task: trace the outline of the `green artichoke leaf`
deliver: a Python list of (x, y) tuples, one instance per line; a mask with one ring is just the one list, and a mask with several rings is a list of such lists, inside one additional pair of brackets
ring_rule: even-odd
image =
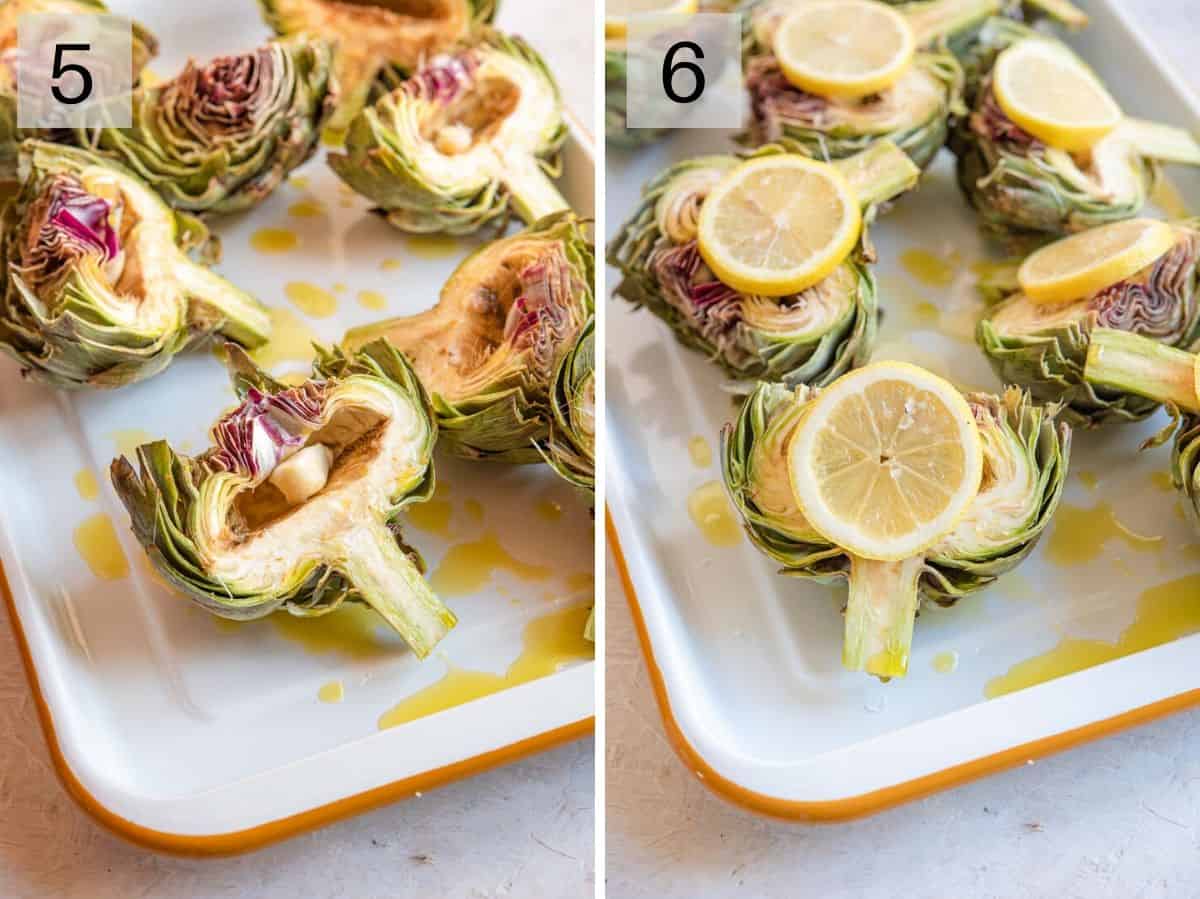
[(557, 85), (539, 55), (522, 41), (486, 28), (474, 42), (433, 58), (407, 81), (355, 116), (347, 132), (344, 153), (330, 153), (329, 164), (343, 181), (373, 202), (392, 225), (407, 232), (473, 233), (488, 224), (503, 224), (512, 210), (528, 224), (569, 207), (552, 180), (560, 173), (560, 151), (567, 135)]
[(609, 38), (605, 46), (605, 140), (611, 145), (622, 149), (631, 150), (655, 142), (670, 131), (665, 128), (629, 128), (627, 121), (627, 77), (628, 57), (624, 38)]
[[(1111, 422), (1133, 422), (1149, 417), (1164, 401), (1181, 406), (1178, 390), (1170, 386), (1178, 382), (1178, 350), (1191, 348), (1200, 338), (1200, 220), (1175, 222), (1176, 242), (1168, 252), (1132, 276), (1073, 302), (1046, 304), (1036, 302), (1016, 288), (987, 311), (977, 330), (976, 339), (1003, 382), (1021, 385), (1040, 401), (1063, 403), (1063, 418), (1076, 426), (1095, 427)], [(1095, 346), (1098, 337), (1110, 351), (1099, 355)]]
[(116, 163), (83, 150), (29, 140), (22, 147), (20, 192), (0, 213), (0, 349), (18, 361), (27, 375), (61, 387), (116, 387), (156, 375), (179, 351), (215, 332), (250, 348), (266, 343), (270, 334), (270, 317), (259, 302), (186, 255), (204, 243), (205, 228), (194, 218), (174, 212), (136, 176)]
[(334, 46), (333, 72), (340, 91), (336, 110), (328, 126), (338, 130), (345, 129), (364, 106), (372, 92), (416, 71), (426, 59), (448, 50), (469, 37), (477, 26), (493, 20), (499, 0), (434, 0), (427, 2), (404, 0), (258, 0), (264, 20), (278, 35), (287, 36), (303, 33), (326, 40)]
[(136, 89), (132, 96), (132, 128), (79, 128), (73, 137), (79, 145), (120, 161), (150, 185), (173, 208), (199, 213), (229, 213), (248, 209), (265, 199), (293, 170), (312, 157), (336, 101), (336, 87), (331, 75), (332, 51), (327, 43), (300, 36), (271, 42), (243, 54), (216, 58), (202, 66), (190, 61), (178, 76), (161, 84)]
[(550, 401), (552, 415), (547, 437), (538, 443), (538, 449), (547, 463), (564, 479), (590, 494), (594, 492), (595, 422), (595, 374), (594, 317), (588, 319), (571, 348), (560, 361), (553, 379)]
[(398, 535), (398, 517), (404, 506), (430, 498), (435, 482), (432, 456), (437, 434), (428, 397), (408, 363), (382, 340), (352, 355), (323, 350), (312, 379), (292, 388), (259, 374), (241, 348), (229, 346), (231, 371), (243, 400), (211, 428), (212, 447), (195, 457), (178, 453), (161, 440), (137, 448), (137, 468), (123, 456), (112, 461), (111, 479), (130, 516), (131, 528), (155, 568), (167, 581), (212, 614), (236, 620), (258, 619), (279, 610), (306, 617), (326, 615), (348, 601), (368, 604), (423, 658), (455, 624), (455, 615), (439, 601), (421, 575), (421, 567)]
[(1162, 162), (1200, 167), (1200, 141), (1183, 129), (1128, 117), (1085, 153), (1071, 153), (1045, 144), (1008, 118), (993, 92), (991, 72), (997, 54), (1021, 40), (1054, 40), (1004, 18), (988, 21), (966, 66), (969, 115), (961, 117), (948, 142), (957, 159), (957, 177), (964, 196), (977, 213), (984, 230), (1018, 248), (1138, 215), (1146, 202)]
[[(26, 14), (58, 14), (91, 15), (109, 13), (107, 6), (99, 0), (6, 0), (0, 7), (0, 179), (15, 176), (20, 142), (28, 138), (39, 138), (48, 140), (65, 139), (65, 132), (49, 129), (19, 129), (17, 122), (17, 93), (15, 68), (10, 61), (17, 45), (18, 18)], [(154, 35), (135, 20), (131, 25), (132, 51), (132, 80), (137, 83), (145, 67), (158, 52), (158, 42)]]
[(957, 526), (921, 556), (899, 562), (878, 562), (855, 557), (821, 536), (806, 520), (793, 495), (789, 478), (787, 446), (819, 389), (762, 383), (748, 396), (738, 416), (721, 434), (722, 475), (731, 499), (753, 544), (781, 567), (780, 574), (826, 583), (849, 582), (842, 664), (850, 670), (863, 670), (880, 677), (902, 676), (907, 668), (916, 614), (922, 598), (946, 606), (993, 583), (1027, 557), (1052, 518), (1062, 495), (1069, 463), (1071, 430), (1057, 419), (1058, 407), (1034, 404), (1026, 391), (1010, 387), (1000, 396), (981, 393), (965, 394), (980, 431), (984, 462), (980, 490)]
[[(683, 345), (702, 353), (721, 367), (736, 381), (747, 385), (759, 380), (796, 384), (822, 385), (868, 360), (877, 329), (876, 284), (869, 265), (874, 259), (865, 228), (857, 248), (829, 277), (797, 294), (779, 298), (743, 294), (719, 281), (703, 261), (695, 238), (704, 198), (725, 173), (744, 160), (740, 156), (702, 156), (678, 163), (651, 180), (644, 188), (641, 204), (608, 245), (608, 261), (624, 275), (614, 293), (666, 322)], [(920, 171), (898, 147), (885, 140), (836, 163), (858, 194), (869, 223), (878, 204), (884, 203), (914, 186)], [(778, 154), (796, 149), (787, 142), (760, 148), (746, 158)]]
[(524, 231), (488, 243), (463, 261), (445, 284), (435, 307), (417, 315), (390, 319), (348, 331), (342, 345), (349, 352), (384, 337), (410, 360), (432, 398), (443, 446), (460, 457), (518, 463), (542, 462), (542, 447), (550, 442), (555, 413), (554, 383), (562, 361), (573, 354), (583, 362), (577, 341), (593, 312), (594, 255), (589, 223), (566, 211), (546, 217)]
[(1186, 415), (1175, 432), (1171, 464), (1171, 472), (1174, 485), (1187, 502), (1188, 515), (1195, 526), (1200, 527), (1200, 415)]

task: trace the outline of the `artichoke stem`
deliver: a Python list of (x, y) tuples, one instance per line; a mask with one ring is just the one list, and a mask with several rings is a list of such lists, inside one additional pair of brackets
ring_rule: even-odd
[(1200, 141), (1187, 130), (1168, 125), (1132, 118), (1125, 118), (1119, 126), (1118, 135), (1127, 141), (1141, 156), (1163, 162), (1200, 166)]
[(511, 194), (513, 204), (518, 214), (527, 224), (531, 224), (550, 214), (570, 209), (569, 205), (550, 178), (536, 163), (525, 166), (515, 167), (505, 174), (505, 182)]
[(363, 525), (339, 538), (336, 550), (341, 557), (341, 565), (363, 599), (397, 631), (418, 657), (423, 659), (457, 622), (456, 616), (438, 599), (413, 562), (400, 548), (393, 533), (381, 522), (370, 517)]
[(189, 299), (189, 319), (193, 321), (211, 322), (215, 319), (223, 320), (216, 329), (223, 335), (252, 350), (266, 343), (271, 338), (272, 328), (269, 312), (258, 300), (237, 288), (223, 278), (207, 269), (185, 260), (178, 265), (177, 272)]
[(1001, 3), (997, 0), (927, 0), (927, 2), (907, 4), (902, 8), (914, 30), (917, 46), (926, 47), (954, 34), (976, 22), (980, 22), (1001, 12)]
[(1175, 406), (1186, 411), (1200, 412), (1200, 357), (1179, 349), (1163, 345), (1151, 339), (1116, 329), (1097, 328), (1092, 331), (1084, 373), (1086, 379), (1094, 385), (1111, 388)]
[(851, 556), (849, 595), (845, 616), (843, 664), (848, 670), (863, 671), (881, 678), (903, 676), (907, 669), (918, 602), (918, 583), (924, 564), (924, 556), (918, 556), (900, 561), (880, 561)]
[(1082, 29), (1088, 25), (1089, 19), (1087, 13), (1067, 0), (1024, 0), (1024, 5), (1029, 7), (1061, 23), (1072, 30)]
[(876, 142), (869, 148), (853, 156), (838, 160), (832, 163), (847, 180), (857, 196), (863, 208), (890, 200), (915, 186), (921, 172), (904, 151), (900, 150), (893, 142), (884, 140)]

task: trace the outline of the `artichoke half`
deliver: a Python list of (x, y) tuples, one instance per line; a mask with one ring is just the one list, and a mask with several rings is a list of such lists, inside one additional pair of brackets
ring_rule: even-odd
[(744, 64), (751, 120), (743, 142), (753, 145), (785, 139), (795, 142), (800, 151), (820, 159), (838, 159), (860, 152), (878, 140), (889, 139), (907, 153), (919, 167), (926, 167), (946, 141), (951, 116), (962, 113), (963, 70), (948, 46), (953, 38), (967, 34), (999, 9), (998, 0), (923, 0), (902, 5), (924, 50), (916, 54), (911, 65), (891, 87), (865, 97), (840, 99), (815, 95), (790, 83), (773, 54), (774, 36), (783, 18), (805, 0), (760, 0), (750, 6), (745, 17)]
[[(1192, 347), (1200, 337), (1200, 219), (1174, 223), (1177, 239), (1171, 250), (1134, 275), (1073, 302), (1041, 304), (1026, 296), (1013, 283), (1007, 293), (998, 284), (992, 294), (1006, 297), (989, 309), (977, 329), (977, 340), (999, 377), (1005, 382), (1023, 385), (1040, 401), (1064, 403), (1064, 418), (1077, 426), (1096, 426), (1109, 422), (1143, 420), (1171, 395), (1159, 397), (1157, 356), (1170, 358), (1180, 350)], [(1137, 338), (1140, 374), (1131, 382), (1114, 371), (1106, 372), (1088, 360), (1095, 356), (1098, 334), (1101, 341), (1120, 342), (1125, 335)]]
[(1129, 117), (1083, 154), (1048, 146), (1015, 124), (1004, 112), (992, 89), (991, 68), (999, 52), (1020, 40), (1052, 40), (1017, 23), (995, 18), (986, 25), (971, 62), (967, 63), (967, 97), (972, 111), (958, 123), (949, 143), (957, 158), (957, 177), (964, 196), (977, 213), (984, 230), (1019, 246), (1137, 216), (1147, 201), (1161, 162), (1200, 166), (1200, 142), (1183, 129)]
[[(460, 457), (518, 463), (542, 462), (541, 448), (561, 439), (561, 426), (556, 423), (556, 383), (561, 364), (573, 355), (581, 365), (587, 352), (575, 346), (593, 312), (594, 251), (584, 222), (567, 212), (545, 218), (523, 232), (488, 243), (461, 263), (445, 284), (436, 307), (414, 316), (395, 318), (348, 331), (342, 345), (351, 351), (384, 337), (406, 356), (431, 395), (443, 445)], [(566, 371), (567, 383), (576, 376)]]
[(776, 384), (760, 384), (747, 399), (738, 417), (722, 434), (723, 479), (749, 537), (757, 548), (781, 566), (781, 573), (824, 583), (849, 582), (842, 663), (850, 670), (865, 670), (880, 677), (901, 676), (906, 671), (915, 617), (921, 598), (946, 606), (991, 584), (1028, 556), (1057, 508), (1066, 479), (1070, 448), (1070, 428), (1056, 421), (1056, 407), (1034, 404), (1026, 391), (1009, 387), (1001, 396), (979, 393), (965, 394), (981, 435), (984, 466), (979, 492), (956, 527), (918, 558), (892, 564), (855, 558), (817, 533), (808, 523), (792, 495), (786, 449), (816, 391), (804, 386), (792, 389)]
[[(608, 245), (608, 262), (623, 273), (614, 293), (638, 307), (644, 307), (669, 325), (681, 343), (706, 355), (739, 382), (759, 380), (820, 386), (868, 360), (874, 342), (877, 324), (876, 285), (869, 267), (874, 255), (864, 232), (855, 250), (830, 276), (797, 294), (777, 298), (743, 294), (719, 281), (701, 258), (697, 238), (698, 217), (706, 196), (725, 174), (744, 160), (736, 155), (697, 157), (669, 168), (644, 186), (641, 205)], [(873, 218), (873, 208), (914, 187), (920, 171), (895, 145), (883, 140), (860, 154), (835, 163), (854, 187), (866, 212), (864, 222)], [(748, 158), (789, 152), (791, 144), (762, 147)]]
[[(26, 14), (93, 15), (110, 13), (105, 4), (99, 0), (6, 0), (0, 6), (0, 178), (15, 176), (19, 142), (25, 138), (42, 137), (50, 140), (62, 135), (58, 132), (48, 131), (33, 133), (17, 129), (17, 90), (15, 64), (19, 18)], [(158, 45), (155, 36), (139, 23), (132, 22), (132, 79), (136, 84), (143, 69), (157, 53)]]
[(341, 129), (361, 110), (373, 90), (415, 70), (428, 58), (451, 48), (469, 36), (477, 24), (491, 22), (499, 0), (258, 0), (265, 22), (280, 35), (306, 34), (328, 40), (335, 45), (333, 71), (341, 93), (330, 127)]
[(151, 87), (136, 88), (132, 97), (132, 127), (80, 129), (74, 137), (80, 145), (120, 161), (150, 185), (174, 208), (199, 213), (229, 213), (251, 208), (272, 192), (292, 171), (312, 156), (336, 98), (335, 82), (331, 78), (331, 48), (324, 42), (299, 37), (269, 43), (243, 54), (217, 58), (200, 67), (191, 61), (174, 79)]
[(488, 30), (478, 42), (432, 59), (403, 84), (357, 115), (346, 134), (345, 153), (329, 155), (330, 166), (349, 186), (375, 203), (391, 224), (404, 231), (468, 234), (490, 223), (502, 223), (512, 208), (527, 224), (569, 207), (551, 180), (560, 170), (559, 151), (567, 136), (557, 86), (541, 58), (522, 41)]
[(164, 440), (145, 444), (137, 449), (138, 470), (123, 456), (112, 462), (111, 479), (130, 515), (132, 529), (154, 566), (168, 582), (214, 615), (239, 620), (261, 618), (281, 608), (302, 618), (328, 614), (346, 601), (366, 602), (394, 628), (418, 656), (424, 658), (457, 621), (423, 580), (418, 563), (393, 528), (403, 507), (429, 498), (435, 488), (432, 456), (436, 435), (428, 399), (408, 363), (382, 340), (353, 355), (322, 351), (311, 380), (291, 388), (260, 372), (238, 348), (230, 348), (231, 368), (241, 403), (212, 426), (212, 447), (196, 457), (176, 453)]
[(271, 332), (268, 314), (258, 302), (185, 254), (205, 242), (208, 230), (195, 218), (172, 210), (138, 178), (118, 164), (78, 149), (28, 140), (22, 147), (20, 192), (0, 213), (0, 349), (16, 359), (27, 374), (60, 387), (116, 387), (146, 378), (164, 369), (181, 349), (215, 332), (250, 348), (266, 343)]

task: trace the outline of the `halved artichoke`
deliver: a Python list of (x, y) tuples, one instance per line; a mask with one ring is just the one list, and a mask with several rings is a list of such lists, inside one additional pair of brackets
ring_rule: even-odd
[[(608, 262), (624, 275), (613, 293), (665, 320), (681, 343), (706, 355), (739, 382), (760, 380), (822, 385), (869, 359), (877, 327), (876, 287), (869, 266), (875, 256), (864, 231), (856, 249), (829, 277), (800, 293), (780, 298), (743, 294), (717, 280), (700, 255), (696, 236), (700, 210), (708, 193), (727, 171), (744, 161), (736, 155), (698, 157), (674, 165), (645, 185), (641, 204), (608, 245)], [(881, 140), (862, 153), (835, 163), (852, 183), (866, 211), (864, 222), (872, 220), (875, 207), (915, 186), (920, 171), (894, 144)], [(789, 152), (791, 143), (763, 146), (748, 158)]]
[(839, 159), (860, 152), (881, 139), (891, 140), (924, 168), (946, 141), (951, 115), (962, 114), (963, 69), (947, 45), (952, 39), (972, 33), (982, 22), (999, 10), (998, 0), (923, 0), (902, 5), (923, 47), (898, 82), (885, 90), (856, 100), (821, 97), (794, 86), (785, 76), (774, 55), (773, 42), (776, 30), (788, 13), (806, 0), (760, 0), (750, 5), (745, 18), (744, 64), (751, 119), (743, 140), (751, 146), (783, 139), (794, 141), (800, 151), (819, 159)]
[[(820, 536), (806, 521), (793, 496), (788, 473), (787, 445), (816, 391), (803, 386), (792, 389), (777, 384), (760, 384), (747, 399), (736, 421), (722, 432), (723, 479), (752, 543), (781, 566), (782, 574), (828, 583), (846, 580), (849, 584), (843, 663), (849, 670), (865, 670), (883, 677), (904, 674), (911, 645), (913, 621), (921, 598), (946, 606), (995, 582), (1028, 556), (1055, 512), (1063, 490), (1069, 462), (1071, 429), (1056, 420), (1056, 407), (1035, 405), (1025, 391), (1010, 387), (1001, 396), (979, 393), (965, 394), (980, 431), (984, 456), (983, 476), (977, 496), (955, 529), (911, 563), (874, 563), (905, 565), (905, 578), (895, 593), (873, 595), (869, 568)], [(886, 645), (887, 653), (874, 653), (880, 645)]]
[(337, 92), (331, 76), (332, 49), (325, 42), (300, 37), (270, 42), (243, 54), (217, 58), (200, 67), (191, 61), (173, 80), (135, 90), (132, 97), (132, 128), (80, 129), (74, 137), (80, 145), (121, 161), (156, 190), (173, 208), (200, 213), (228, 213), (250, 208), (270, 194), (291, 172), (314, 154), (322, 129), (333, 110)]
[[(18, 20), (24, 14), (92, 15), (109, 13), (107, 6), (99, 0), (6, 0), (0, 6), (0, 178), (15, 175), (19, 143), (22, 139), (39, 137), (49, 139), (66, 136), (54, 131), (33, 132), (17, 128), (17, 92), (15, 62)], [(157, 40), (151, 32), (135, 20), (132, 24), (132, 80), (136, 84), (144, 68), (157, 53), (158, 47)]]
[(469, 36), (476, 25), (492, 21), (499, 0), (258, 0), (266, 23), (280, 35), (304, 33), (327, 40), (336, 46), (332, 69), (340, 89), (338, 108), (329, 126), (343, 129), (362, 108), (373, 88), (391, 81), (390, 72), (400, 76), (413, 72), (427, 59), (450, 48)]
[(157, 571), (171, 584), (214, 615), (237, 620), (257, 619), (280, 609), (301, 617), (323, 616), (348, 601), (370, 604), (422, 659), (455, 624), (456, 618), (437, 598), (422, 577), (418, 560), (397, 536), (396, 519), (405, 506), (428, 499), (434, 491), (433, 447), (437, 438), (428, 399), (408, 363), (381, 340), (351, 356), (324, 351), (315, 366), (313, 379), (291, 388), (260, 372), (238, 348), (230, 347), (231, 370), (241, 402), (211, 428), (212, 447), (197, 457), (177, 454), (164, 440), (146, 444), (137, 449), (138, 471), (122, 456), (112, 462), (111, 479), (130, 515), (132, 529)]
[(1137, 216), (1147, 201), (1161, 162), (1200, 166), (1200, 143), (1185, 130), (1129, 117), (1085, 153), (1074, 153), (1048, 146), (1019, 127), (1004, 113), (992, 90), (991, 68), (998, 53), (1020, 40), (1053, 40), (1005, 18), (987, 22), (967, 66), (967, 98), (972, 112), (958, 123), (949, 143), (957, 158), (958, 183), (985, 230), (1018, 246)]
[(461, 457), (519, 463), (542, 462), (539, 444), (549, 440), (556, 410), (555, 379), (563, 360), (574, 354), (577, 340), (593, 312), (594, 251), (585, 222), (566, 212), (542, 219), (523, 232), (491, 242), (463, 261), (443, 287), (438, 304), (424, 313), (384, 321), (348, 331), (342, 345), (351, 351), (384, 337), (408, 357), (432, 398), (443, 445)]
[(1064, 403), (1064, 417), (1074, 425), (1096, 426), (1112, 421), (1139, 421), (1156, 411), (1160, 401), (1099, 376), (1091, 377), (1085, 371), (1096, 334), (1102, 331), (1137, 335), (1165, 351), (1171, 348), (1191, 348), (1200, 338), (1200, 219), (1174, 223), (1177, 239), (1170, 251), (1131, 277), (1071, 303), (1039, 304), (1020, 292), (1014, 282), (1006, 292), (997, 284), (991, 295), (1007, 296), (988, 310), (977, 331), (977, 340), (1002, 381), (1026, 386), (1037, 400)]
[(551, 417), (548, 436), (537, 445), (547, 462), (561, 477), (590, 493), (594, 490), (595, 423), (595, 375), (594, 318), (589, 318), (569, 352), (560, 361), (554, 377), (551, 393)]
[(344, 153), (330, 153), (329, 164), (347, 184), (376, 204), (391, 224), (407, 232), (471, 233), (490, 223), (503, 222), (512, 208), (527, 224), (569, 207), (551, 180), (560, 170), (559, 151), (567, 135), (557, 86), (539, 55), (519, 38), (508, 37), (489, 29), (483, 32), (478, 42), (432, 59), (407, 81), (356, 116), (347, 133)]
[(172, 211), (141, 180), (119, 165), (79, 149), (28, 140), (22, 147), (20, 193), (0, 213), (0, 349), (16, 359), (28, 375), (61, 387), (116, 387), (157, 374), (181, 349), (215, 332), (251, 348), (265, 343), (271, 334), (268, 312), (255, 300), (185, 254), (207, 241), (207, 229), (194, 217)]

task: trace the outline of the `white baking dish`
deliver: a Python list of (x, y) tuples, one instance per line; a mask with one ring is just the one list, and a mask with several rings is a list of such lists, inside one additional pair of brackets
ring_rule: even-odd
[[(1168, 467), (1169, 451), (1137, 453), (1138, 443), (1164, 423), (1162, 416), (1136, 427), (1076, 435), (1066, 503), (1083, 510), (1107, 501), (1123, 525), (1160, 541), (1109, 540), (1091, 563), (1058, 565), (1047, 556), (1054, 530), (1016, 575), (948, 610), (927, 607), (918, 619), (909, 676), (888, 684), (841, 670), (842, 591), (783, 577), (745, 539), (731, 548), (710, 545), (688, 517), (688, 497), (700, 484), (719, 479), (718, 432), (735, 413), (720, 370), (676, 344), (662, 322), (616, 299), (607, 303), (607, 495), (612, 535), (668, 732), (687, 764), (720, 793), (750, 808), (788, 817), (835, 818), (867, 812), (1200, 701), (1200, 607), (1200, 566), (1197, 534), (1175, 513), (1177, 501), (1154, 477)], [(949, 337), (930, 324), (928, 303), (940, 308), (950, 330), (971, 329), (976, 305), (970, 264), (988, 253), (953, 179), (952, 160), (945, 151), (916, 194), (905, 197), (871, 231), (879, 254), (880, 303), (885, 318), (876, 358), (904, 358), (936, 368), (965, 386), (995, 389), (999, 383), (972, 342)], [(1093, 24), (1070, 41), (1105, 79), (1129, 113), (1193, 128), (1200, 126), (1198, 103), (1118, 10), (1109, 2), (1088, 2)], [(611, 235), (633, 208), (642, 183), (672, 162), (705, 152), (730, 152), (726, 135), (698, 131), (679, 134), (641, 153), (608, 155), (607, 226)], [(899, 256), (915, 247), (952, 260), (950, 285), (934, 287), (905, 272)], [(1170, 177), (1193, 210), (1200, 210), (1200, 175), (1173, 169)], [(688, 442), (700, 435), (714, 451), (711, 466), (689, 463)], [(1050, 674), (1161, 641), (1161, 645), (1048, 681)], [(1076, 513), (1073, 523), (1102, 520), (1101, 510)], [(1139, 610), (1142, 592), (1173, 580)], [(986, 702), (986, 698), (1035, 681), (1046, 681)], [(1160, 611), (1166, 592), (1177, 601), (1173, 612)]]
[[(14, 363), (0, 362), (0, 549), (10, 589), (13, 625), (22, 643), (51, 751), (68, 788), (91, 811), (126, 836), (156, 847), (196, 853), (243, 850), (589, 732), (592, 726), (594, 661), (576, 663), (536, 680), (382, 731), (379, 721), (393, 706), (440, 680), (450, 668), (502, 674), (523, 651), (525, 626), (537, 618), (592, 602), (593, 524), (586, 501), (545, 467), (475, 466), (438, 456), (437, 475), (453, 511), (444, 536), (407, 526), (406, 533), (436, 573), (450, 546), (492, 535), (512, 558), (544, 570), (483, 576), (480, 586), (446, 598), (461, 623), (424, 664), (389, 636), (319, 637), (322, 622), (307, 622), (303, 640), (273, 619), (237, 626), (209, 616), (153, 580), (107, 477), (108, 464), (133, 429), (197, 452), (214, 417), (234, 401), (224, 370), (206, 351), (181, 356), (164, 375), (119, 391), (66, 394), (21, 381)], [(413, 243), (367, 211), (367, 202), (346, 190), (323, 162), (324, 149), (289, 182), (251, 213), (216, 221), (225, 248), (220, 272), (332, 343), (349, 327), (389, 315), (411, 314), (432, 306), (446, 277), (479, 240)], [(159, 4), (138, 0), (110, 5), (146, 23), (161, 39), (163, 52), (150, 68), (162, 76), (178, 70), (189, 54), (202, 59), (252, 46), (269, 36), (253, 3)], [(129, 564), (129, 576), (108, 580), (95, 576), (73, 546), (76, 528), (101, 513), (110, 516)], [(582, 215), (593, 212), (593, 161), (588, 137), (575, 129), (567, 148), (562, 191)], [(332, 317), (310, 318), (284, 298), (286, 282), (308, 282), (338, 296)], [(289, 228), (301, 242), (291, 253), (264, 254), (251, 248), (251, 236), (261, 228)], [(97, 499), (83, 500), (72, 477), (87, 468), (101, 481)], [(386, 310), (365, 309), (355, 298), (363, 290), (386, 296)], [(315, 199), (328, 214), (298, 218), (288, 208)], [(324, 702), (317, 693), (337, 681), (345, 692), (341, 703)], [(274, 366), (275, 373), (308, 370), (295, 359)]]

